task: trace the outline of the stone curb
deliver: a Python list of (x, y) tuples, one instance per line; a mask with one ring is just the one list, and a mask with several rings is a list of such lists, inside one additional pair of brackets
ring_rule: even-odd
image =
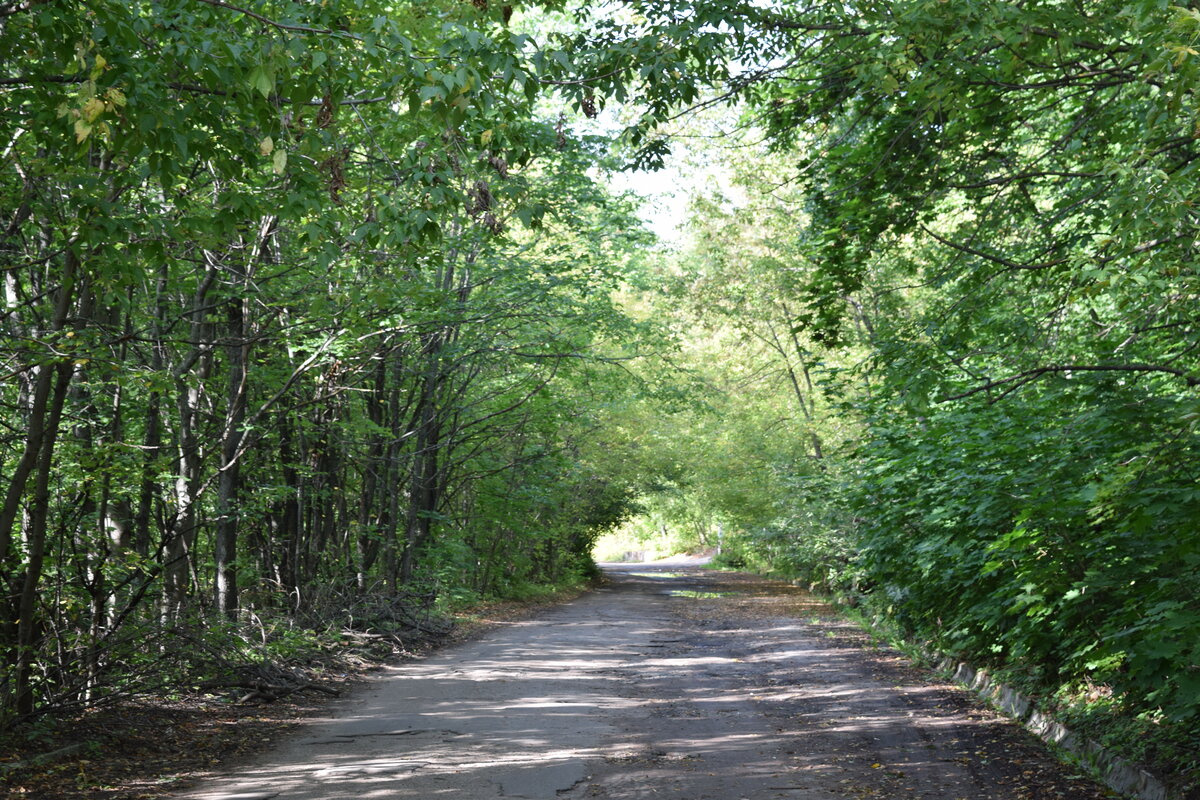
[(947, 656), (938, 661), (939, 670), (952, 676), (953, 680), (970, 689), (1043, 740), (1061, 747), (1099, 775), (1105, 784), (1120, 794), (1140, 800), (1183, 800), (1172, 793), (1158, 779), (1108, 751), (1096, 742), (1083, 738), (1035, 708), (1031, 700), (1007, 685), (994, 681), (986, 671), (978, 670), (963, 662), (956, 662)]
[[(933, 650), (926, 645), (918, 648), (926, 659), (954, 681), (971, 690), (1009, 717), (1046, 742), (1057, 745), (1069, 753), (1100, 778), (1103, 783), (1121, 795), (1136, 800), (1187, 800), (1177, 793), (1170, 791), (1161, 780), (1109, 751), (1098, 743), (1080, 736), (1038, 709), (1030, 699), (1008, 685), (995, 681), (987, 672)], [(835, 597), (835, 602), (853, 607), (860, 604), (860, 598), (852, 595)], [(886, 625), (885, 620), (875, 616), (871, 624)]]

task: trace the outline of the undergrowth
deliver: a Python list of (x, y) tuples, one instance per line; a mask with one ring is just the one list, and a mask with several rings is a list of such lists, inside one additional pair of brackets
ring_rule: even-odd
[[(988, 665), (988, 672), (992, 679), (1015, 689), (1031, 699), (1037, 707), (1085, 739), (1095, 742), (1111, 752), (1159, 777), (1180, 799), (1195, 800), (1200, 797), (1200, 753), (1195, 746), (1200, 740), (1200, 720), (1173, 720), (1161, 713), (1136, 713), (1122, 697), (1114, 694), (1109, 687), (1090, 683), (1078, 683), (1050, 686), (1018, 668)], [(839, 605), (844, 615), (879, 641), (902, 653), (913, 662), (928, 667), (935, 666), (935, 651), (930, 645), (907, 636), (893, 620), (869, 598), (841, 596), (829, 598)]]

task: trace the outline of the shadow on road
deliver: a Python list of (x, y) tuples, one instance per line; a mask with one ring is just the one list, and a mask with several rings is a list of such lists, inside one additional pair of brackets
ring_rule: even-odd
[(518, 622), (418, 663), (393, 667), (368, 690), (269, 758), (181, 796), (195, 800), (229, 800), (450, 797), (483, 800), (494, 798), (673, 798), (679, 800), (766, 800), (770, 798), (926, 798), (930, 800), (1053, 797), (1081, 800), (1103, 797), (1095, 787), (1068, 779), (1031, 739), (946, 687), (928, 683), (887, 654), (880, 654), (820, 602), (796, 588), (750, 576), (704, 570), (698, 561), (673, 560), (667, 563), (605, 565), (606, 585), (535, 620)]

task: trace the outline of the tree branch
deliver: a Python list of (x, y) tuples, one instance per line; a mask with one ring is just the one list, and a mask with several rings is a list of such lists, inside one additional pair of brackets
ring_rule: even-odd
[(237, 12), (282, 31), (327, 35), (344, 34), (344, 32), (327, 29), (321, 29), (278, 22), (250, 10), (218, 0), (200, 0), (198, 1), (216, 7), (220, 7)]
[(1037, 171), (989, 179), (973, 183), (947, 184), (951, 188), (966, 190), (985, 188), (998, 185), (1007, 185), (1011, 183), (1046, 177), (1073, 178), (1096, 178), (1101, 177), (1100, 173), (1064, 171)]
[(1071, 372), (1111, 372), (1164, 373), (1174, 375), (1183, 379), (1188, 387), (1200, 386), (1200, 378), (1182, 369), (1150, 364), (1131, 363), (1108, 365), (1051, 365), (1028, 370), (1006, 378), (990, 381), (982, 385), (958, 394), (940, 398), (938, 402), (947, 402), (962, 399), (1003, 386), (1009, 387), (998, 397), (991, 402), (1001, 399), (1017, 389), (1047, 374)]
[(927, 234), (944, 245), (953, 249), (985, 259), (1004, 266), (1010, 269), (1025, 270), (1036, 270), (1045, 269), (1066, 263), (1069, 259), (1063, 258), (1037, 264), (1022, 264), (1002, 257), (987, 253), (960, 243), (952, 241), (933, 232), (924, 225), (920, 225), (921, 229)]

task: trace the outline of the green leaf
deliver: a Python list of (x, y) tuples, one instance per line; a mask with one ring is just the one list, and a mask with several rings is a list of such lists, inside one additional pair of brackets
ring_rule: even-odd
[(275, 82), (273, 73), (268, 71), (264, 66), (258, 65), (251, 69), (246, 78), (246, 83), (253, 89), (258, 91), (264, 98), (268, 98), (274, 88)]

